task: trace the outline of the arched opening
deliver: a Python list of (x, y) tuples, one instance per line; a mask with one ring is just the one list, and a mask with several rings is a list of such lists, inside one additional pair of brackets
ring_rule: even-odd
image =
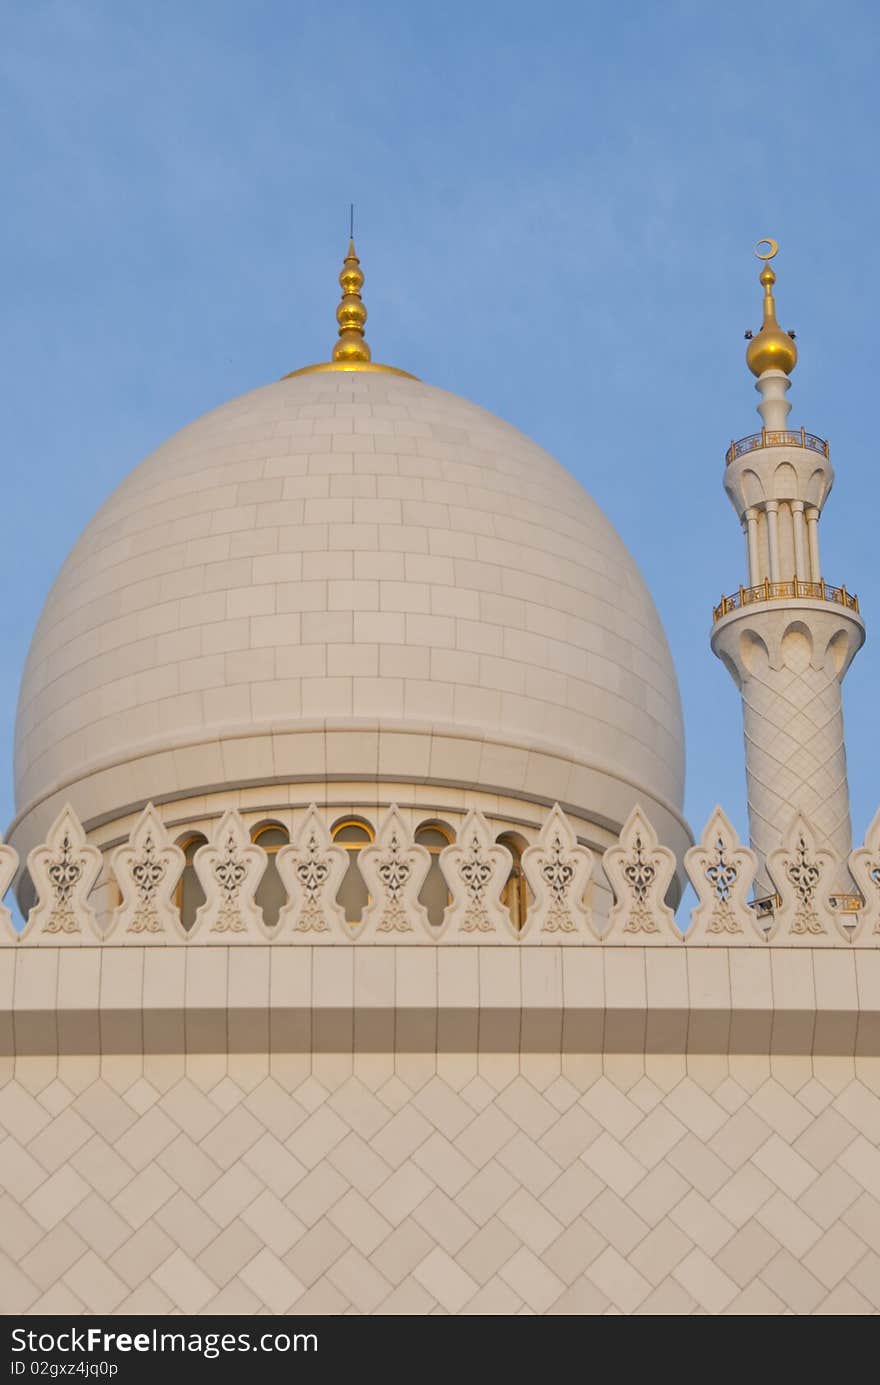
[(178, 908), (183, 928), (188, 931), (192, 928), (198, 910), (205, 901), (206, 897), (199, 880), (193, 863), (195, 854), (201, 846), (207, 844), (207, 838), (202, 833), (191, 833), (178, 840), (177, 845), (184, 851), (185, 863), (184, 868), (175, 892), (175, 902)]
[(782, 659), (785, 668), (796, 674), (804, 674), (811, 664), (813, 653), (813, 639), (810, 629), (802, 621), (793, 621), (786, 629), (782, 637), (780, 646)]
[(251, 832), (251, 840), (266, 851), (268, 859), (266, 869), (260, 881), (254, 896), (255, 903), (261, 908), (264, 922), (269, 928), (277, 925), (281, 909), (287, 901), (286, 892), (277, 867), (277, 851), (289, 842), (288, 832), (283, 826), (275, 822), (267, 822), (256, 826)]
[(19, 882), (17, 892), (17, 904), (23, 920), (26, 922), (31, 909), (35, 907), (37, 902), (37, 892), (29, 871), (25, 868)]
[[(763, 674), (769, 665), (769, 652), (763, 639), (755, 631), (747, 630), (740, 635), (739, 646), (740, 659), (747, 671), (754, 676), (759, 676)], [(737, 685), (741, 687), (741, 680), (737, 679)]]
[(844, 629), (840, 629), (832, 637), (827, 646), (826, 659), (830, 656), (835, 671), (839, 674), (845, 669), (850, 649), (848, 632)]
[(358, 865), (360, 851), (374, 840), (373, 828), (360, 818), (341, 819), (332, 829), (332, 840), (348, 852), (348, 864), (335, 901), (343, 908), (347, 924), (355, 925), (360, 922), (363, 910), (368, 905), (370, 897)]
[(95, 909), (100, 919), (103, 912), (116, 910), (122, 903), (123, 895), (120, 882), (105, 856), (101, 872), (87, 897), (87, 902)]
[(415, 841), (426, 848), (431, 856), (430, 867), (419, 895), (419, 901), (426, 909), (429, 921), (434, 926), (438, 927), (443, 924), (444, 913), (451, 900), (447, 883), (440, 867), (439, 857), (442, 850), (454, 840), (454, 832), (444, 823), (431, 821), (420, 824), (415, 833)]
[(512, 864), (507, 880), (501, 894), (501, 902), (507, 909), (516, 932), (522, 929), (526, 921), (531, 894), (522, 866), (522, 854), (527, 846), (525, 840), (515, 833), (504, 833), (497, 838), (498, 844), (505, 846), (511, 854)]
[(99, 929), (102, 934), (106, 933), (114, 913), (122, 904), (123, 894), (121, 885), (117, 877), (110, 869), (105, 859), (104, 867), (98, 879), (87, 897), (87, 902), (95, 911)]

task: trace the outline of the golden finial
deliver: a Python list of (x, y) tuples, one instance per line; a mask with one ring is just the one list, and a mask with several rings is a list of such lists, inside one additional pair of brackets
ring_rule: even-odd
[(364, 338), (364, 328), (367, 317), (367, 311), (361, 296), (364, 279), (352, 237), (339, 279), (342, 290), (342, 297), (336, 313), (339, 330), (339, 339), (333, 348), (332, 359), (336, 362), (351, 364), (371, 361), (371, 351)]
[(364, 331), (367, 313), (361, 294), (364, 278), (353, 240), (353, 208), (349, 248), (338, 279), (343, 293), (335, 314), (338, 324), (338, 339), (333, 348), (331, 360), (292, 371), (284, 379), (306, 373), (348, 371), (353, 372), (390, 373), (408, 378), (417, 378), (395, 367), (372, 362), (370, 348), (365, 340)]
[(789, 375), (797, 363), (798, 355), (793, 335), (780, 328), (776, 318), (775, 301), (772, 290), (777, 277), (768, 262), (778, 253), (778, 243), (770, 237), (758, 241), (754, 250), (755, 256), (764, 262), (759, 279), (764, 289), (762, 327), (756, 335), (748, 333), (747, 364), (754, 375), (759, 376), (769, 369), (779, 369)]

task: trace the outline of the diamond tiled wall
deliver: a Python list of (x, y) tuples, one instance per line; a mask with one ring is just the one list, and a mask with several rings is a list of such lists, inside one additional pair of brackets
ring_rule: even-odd
[(732, 1059), (631, 1058), (571, 1060), (460, 1056), (438, 1059), (373, 1057), (288, 1058), (270, 1071), (265, 1057), (107, 1059), (22, 1059), (0, 1092), (0, 1296), (6, 1313), (481, 1313), (875, 1313), (880, 1303), (880, 1060)]

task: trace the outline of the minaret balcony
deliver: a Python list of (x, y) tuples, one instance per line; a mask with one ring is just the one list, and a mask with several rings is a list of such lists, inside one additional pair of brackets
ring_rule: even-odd
[(728, 466), (738, 458), (752, 452), (763, 448), (789, 446), (802, 448), (818, 453), (828, 460), (830, 454), (828, 441), (810, 433), (801, 428), (800, 430), (773, 430), (763, 429), (759, 432), (731, 442), (726, 454), (726, 462)]
[(859, 615), (859, 604), (857, 596), (847, 591), (845, 586), (833, 586), (823, 581), (805, 581), (796, 577), (789, 581), (773, 582), (767, 580), (755, 586), (747, 587), (740, 586), (738, 591), (729, 596), (723, 596), (719, 605), (713, 607), (713, 624), (732, 612), (752, 605), (781, 600), (807, 600), (835, 603)]

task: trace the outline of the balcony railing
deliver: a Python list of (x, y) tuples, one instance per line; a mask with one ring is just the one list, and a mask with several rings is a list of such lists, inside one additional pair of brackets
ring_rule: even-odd
[(843, 586), (833, 586), (822, 580), (817, 582), (800, 580), (796, 577), (789, 581), (781, 582), (765, 581), (757, 586), (740, 588), (732, 595), (723, 597), (719, 605), (713, 608), (713, 622), (716, 622), (731, 612), (753, 604), (778, 600), (805, 599), (825, 601), (838, 604), (858, 614), (859, 610), (858, 598)]
[(801, 447), (819, 453), (827, 459), (829, 455), (829, 445), (827, 441), (802, 429), (798, 430), (772, 430), (762, 429), (760, 433), (756, 433), (732, 442), (726, 454), (726, 461), (728, 465), (739, 457), (761, 448), (781, 446)]

